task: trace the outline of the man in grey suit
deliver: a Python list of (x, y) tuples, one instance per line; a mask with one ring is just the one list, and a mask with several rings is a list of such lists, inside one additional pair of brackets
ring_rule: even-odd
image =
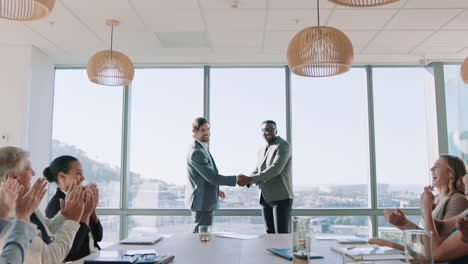
[(192, 129), (194, 140), (190, 147), (187, 157), (188, 182), (186, 190), (186, 205), (195, 215), (195, 224), (194, 233), (198, 232), (199, 225), (212, 225), (213, 219), (213, 210), (217, 209), (219, 198), (224, 199), (225, 195), (219, 189), (219, 185), (232, 186), (238, 185), (245, 186), (248, 182), (248, 177), (244, 176), (224, 176), (219, 174), (214, 160), (209, 151), (210, 125), (207, 119), (200, 117), (194, 120), (192, 124)]
[(258, 185), (261, 190), (260, 204), (262, 207), (262, 214), (265, 221), (267, 233), (290, 233), (290, 222), (293, 199), (291, 164), (291, 148), (288, 142), (277, 136), (277, 132), (276, 123), (271, 120), (267, 120), (262, 123), (262, 130), (263, 136), (267, 143), (267, 145), (259, 149), (258, 156), (257, 168), (252, 173), (249, 183)]

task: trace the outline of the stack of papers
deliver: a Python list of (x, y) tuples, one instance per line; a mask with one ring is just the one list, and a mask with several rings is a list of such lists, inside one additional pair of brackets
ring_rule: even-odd
[(222, 232), (220, 233), (216, 233), (215, 236), (220, 237), (236, 239), (245, 239), (243, 240), (259, 238), (261, 236), (259, 235), (246, 234), (227, 232)]
[(403, 251), (383, 246), (366, 245), (366, 246), (337, 247), (333, 246), (331, 249), (339, 253), (341, 253), (353, 259), (358, 261), (369, 260), (393, 260), (406, 259)]
[(141, 235), (139, 236), (132, 236), (120, 241), (121, 244), (154, 244), (159, 241), (164, 237), (160, 235)]

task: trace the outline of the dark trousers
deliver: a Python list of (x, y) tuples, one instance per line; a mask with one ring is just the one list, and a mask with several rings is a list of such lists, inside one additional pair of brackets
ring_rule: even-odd
[(212, 226), (213, 220), (213, 211), (196, 211), (194, 212), (195, 218), (195, 226), (193, 232), (194, 233), (198, 233), (198, 227), (201, 225), (208, 225)]
[(293, 199), (288, 199), (276, 201), (266, 201), (261, 194), (260, 200), (260, 204), (262, 207), (262, 214), (264, 218), (267, 233), (290, 233), (290, 225)]

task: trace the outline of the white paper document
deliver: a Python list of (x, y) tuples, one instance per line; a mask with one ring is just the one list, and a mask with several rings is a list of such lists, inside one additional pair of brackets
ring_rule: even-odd
[(215, 236), (220, 237), (236, 239), (245, 239), (243, 240), (259, 238), (261, 236), (259, 235), (244, 234), (236, 233), (227, 232), (225, 233), (215, 233)]
[(334, 235), (330, 234), (332, 235), (315, 235), (314, 237), (318, 240), (336, 240), (353, 239), (358, 239), (358, 237), (351, 235)]

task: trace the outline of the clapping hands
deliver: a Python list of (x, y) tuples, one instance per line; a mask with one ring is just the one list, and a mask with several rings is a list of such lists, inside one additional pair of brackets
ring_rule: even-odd
[(384, 211), (384, 215), (387, 221), (391, 224), (401, 229), (408, 223), (408, 221), (404, 213), (398, 208), (394, 211), (390, 209), (385, 209)]
[(0, 182), (0, 218), (6, 218), (9, 214), (12, 209), (15, 205), (15, 200), (17, 196), (19, 186), (18, 182), (15, 179), (9, 178), (4, 182)]
[(420, 200), (421, 198), (421, 209), (423, 210), (427, 210), (425, 211), (430, 212), (433, 210), (434, 204), (434, 196), (432, 192), (432, 187), (430, 186), (426, 186), (425, 188), (424, 186), (424, 191), (421, 195)]
[(241, 174), (237, 176), (237, 185), (241, 187), (243, 187), (247, 185), (248, 183), (249, 185), (251, 181), (251, 177), (246, 176), (242, 174)]

